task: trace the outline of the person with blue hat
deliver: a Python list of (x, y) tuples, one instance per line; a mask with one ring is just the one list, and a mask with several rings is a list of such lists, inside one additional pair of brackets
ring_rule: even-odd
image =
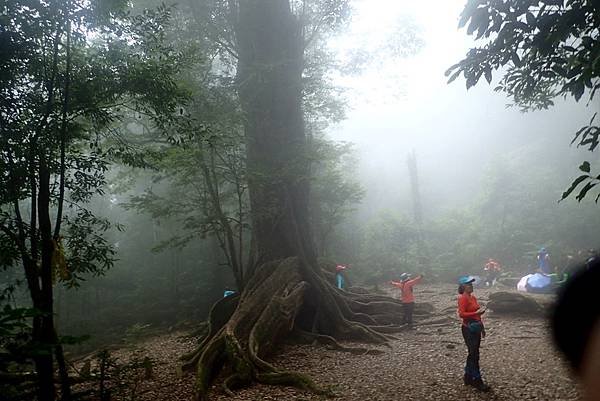
[(482, 379), (479, 365), (480, 353), (480, 340), (486, 336), (485, 329), (481, 316), (485, 313), (485, 308), (480, 307), (475, 296), (473, 294), (473, 283), (475, 279), (469, 276), (464, 276), (459, 278), (458, 297), (458, 314), (462, 321), (461, 327), (462, 335), (468, 350), (468, 354), (465, 367), (464, 380), (464, 385), (470, 385), (481, 391), (489, 391), (490, 387), (484, 383)]
[(413, 322), (413, 315), (415, 302), (415, 298), (413, 292), (413, 287), (421, 281), (423, 275), (419, 275), (412, 280), (410, 274), (405, 272), (400, 275), (400, 282), (394, 281), (390, 283), (401, 290), (401, 299), (402, 301), (404, 314), (403, 319), (403, 324), (405, 324), (410, 328), (412, 328)]

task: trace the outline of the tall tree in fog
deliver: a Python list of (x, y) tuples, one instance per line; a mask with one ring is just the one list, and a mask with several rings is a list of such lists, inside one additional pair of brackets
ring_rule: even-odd
[[(339, 120), (343, 114), (340, 100), (331, 95), (336, 91), (325, 79), (331, 61), (325, 51), (314, 46), (323, 31), (331, 30), (345, 15), (347, 4), (343, 1), (306, 3), (297, 2), (290, 5), (290, 15), (302, 14), (296, 23), (297, 55), (293, 58), (281, 49), (266, 52), (247, 42), (255, 39), (237, 30), (250, 29), (248, 17), (242, 18), (241, 13), (253, 12), (257, 5), (222, 1), (191, 1), (181, 7), (179, 32), (170, 35), (173, 41), (196, 42), (202, 49), (204, 57), (199, 58), (182, 84), (191, 89), (192, 98), (184, 113), (202, 124), (196, 128), (207, 132), (197, 141), (188, 141), (183, 148), (172, 151), (181, 155), (187, 152), (206, 155), (201, 158), (183, 156), (182, 161), (196, 160), (196, 168), (204, 174), (195, 174), (195, 183), (205, 189), (207, 202), (202, 202), (203, 208), (195, 213), (189, 208), (170, 207), (167, 198), (148, 193), (135, 199), (134, 204), (149, 211), (172, 212), (185, 219), (180, 239), (209, 235), (218, 237), (228, 264), (232, 269), (239, 288), (243, 288), (254, 267), (276, 248), (279, 256), (289, 251), (290, 245), (286, 235), (291, 235), (288, 218), (283, 218), (291, 209), (282, 205), (292, 202), (306, 203), (309, 182), (340, 160), (335, 151), (329, 154), (334, 160), (310, 165), (327, 142), (318, 139), (324, 126), (331, 121)], [(340, 182), (333, 182), (329, 175), (330, 184), (349, 191), (338, 203), (327, 200), (336, 211), (326, 214), (336, 220), (348, 210), (348, 204), (355, 201), (354, 191)], [(280, 36), (271, 33), (259, 40), (260, 46), (273, 47), (268, 41), (285, 40)], [(188, 167), (172, 165), (181, 177), (180, 184), (193, 176), (182, 172)], [(265, 85), (264, 77), (276, 76), (270, 72), (275, 68), (279, 69), (277, 81)], [(187, 198), (193, 198), (197, 192), (183, 191), (176, 205)], [(260, 60), (253, 54), (244, 55), (243, 46), (262, 55)], [(277, 121), (277, 127), (260, 127), (257, 121), (270, 125)], [(251, 210), (252, 224), (247, 223), (246, 209)], [(287, 38), (279, 47), (284, 49), (291, 46)], [(310, 221), (305, 205), (302, 221)], [(294, 62), (294, 77), (286, 75)], [(328, 193), (319, 190), (312, 199)], [(208, 170), (197, 163), (205, 159)], [(241, 238), (247, 236), (250, 227), (252, 241)], [(233, 88), (237, 96), (234, 101), (230, 96)], [(232, 162), (242, 167), (231, 170)], [(266, 9), (275, 10), (271, 3)], [(221, 163), (226, 155), (229, 162)], [(173, 238), (172, 244), (182, 243)], [(299, 109), (292, 113), (290, 106)], [(231, 156), (235, 154), (239, 157), (236, 161)], [(291, 61), (278, 62), (278, 58)], [(251, 207), (246, 204), (249, 198)]]
[[(583, 0), (544, 0), (540, 1), (512, 0), (469, 0), (461, 15), (459, 27), (468, 25), (467, 33), (483, 41), (483, 45), (470, 50), (465, 59), (448, 69), (449, 83), (463, 73), (468, 88), (476, 84), (483, 77), (491, 84), (493, 71), (503, 68), (504, 74), (495, 90), (505, 92), (523, 111), (548, 108), (554, 105), (554, 99), (558, 97), (571, 97), (577, 101), (584, 99), (591, 103), (600, 85), (600, 65), (598, 61), (598, 49), (600, 45), (597, 32), (600, 27), (600, 3)], [(582, 173), (561, 196), (563, 200), (579, 188), (576, 198), (580, 202), (600, 181), (600, 175), (591, 174), (591, 164), (585, 160), (579, 167)], [(596, 112), (588, 124), (576, 132), (572, 142), (593, 152), (600, 142), (600, 127), (594, 124)], [(597, 203), (600, 198), (600, 192), (595, 198)]]
[(307, 139), (305, 134), (302, 104), (302, 77), (305, 43), (302, 23), (292, 12), (289, 1), (271, 0), (267, 1), (239, 1), (235, 30), (238, 43), (238, 60), (237, 69), (240, 100), (246, 115), (245, 127), (249, 184), (254, 240), (256, 244), (258, 261), (269, 261), (297, 255), (301, 248), (310, 261), (316, 257), (308, 222), (309, 169)]
[(322, 392), (310, 379), (300, 374), (284, 371), (263, 360), (273, 344), (294, 329), (304, 339), (324, 338), (317, 334), (325, 334), (336, 344), (333, 338), (361, 340), (379, 343), (387, 341), (386, 334), (398, 329), (395, 318), (400, 314), (400, 304), (387, 297), (353, 294), (333, 287), (334, 265), (318, 263), (309, 222), (310, 143), (307, 135), (303, 97), (307, 88), (304, 78), (307, 56), (322, 33), (340, 24), (347, 16), (348, 0), (299, 1), (279, 0), (191, 1), (191, 5), (204, 30), (223, 50), (223, 60), (235, 60), (236, 81), (243, 116), (253, 237), (256, 246), (257, 266), (246, 282), (240, 295), (226, 297), (214, 305), (210, 317), (211, 329), (197, 350), (188, 355), (185, 367), (196, 367), (198, 378), (196, 383), (198, 398), (205, 398), (216, 369), (225, 361), (231, 368), (231, 375), (223, 382), (226, 388), (240, 387), (256, 381), (268, 384), (285, 384)]
[(407, 157), (407, 162), (409, 173), (411, 186), (411, 190), (413, 202), (413, 210), (414, 220), (417, 226), (421, 226), (423, 222), (423, 215), (421, 198), (420, 194), (417, 164), (416, 154), (414, 150), (410, 153), (409, 153)]
[(31, 343), (40, 348), (32, 355), (38, 378), (38, 400), (54, 400), (54, 353), (57, 357), (63, 384), (62, 397), (68, 400), (70, 392), (60, 342), (54, 327), (53, 286), (57, 278), (72, 286), (87, 273), (99, 274), (113, 263), (113, 252), (101, 235), (111, 224), (91, 214), (85, 203), (101, 192), (109, 158), (127, 153), (122, 146), (109, 146), (117, 139), (121, 121), (144, 113), (159, 127), (166, 127), (173, 113), (178, 97), (172, 78), (179, 58), (162, 41), (163, 28), (169, 17), (167, 9), (131, 19), (121, 12), (123, 4), (111, 1), (111, 8), (101, 1), (29, 1), (11, 0), (4, 4), (0, 34), (3, 52), (0, 62), (0, 239), (2, 250), (0, 262), (4, 268), (22, 265), (34, 309)]

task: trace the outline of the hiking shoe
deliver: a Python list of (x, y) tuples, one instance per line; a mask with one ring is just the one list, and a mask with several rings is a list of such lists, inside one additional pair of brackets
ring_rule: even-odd
[(479, 391), (483, 392), (487, 392), (491, 390), (491, 387), (483, 382), (481, 378), (477, 378), (479, 379), (474, 379), (471, 384), (473, 387)]

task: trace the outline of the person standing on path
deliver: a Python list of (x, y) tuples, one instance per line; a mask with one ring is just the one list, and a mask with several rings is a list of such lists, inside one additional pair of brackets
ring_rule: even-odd
[(408, 325), (409, 328), (412, 328), (413, 322), (413, 314), (414, 310), (415, 298), (413, 292), (413, 287), (421, 281), (423, 275), (419, 275), (412, 280), (409, 273), (402, 273), (400, 277), (400, 282), (392, 281), (390, 283), (401, 290), (401, 298), (403, 306), (404, 315), (403, 319), (403, 323)]
[(473, 283), (475, 279), (468, 277), (461, 277), (459, 281), (458, 294), (458, 315), (462, 320), (461, 329), (464, 340), (468, 350), (468, 354), (465, 367), (464, 380), (464, 385), (470, 385), (481, 391), (488, 392), (490, 388), (482, 379), (479, 365), (480, 349), (480, 344), (481, 340), (486, 335), (484, 326), (481, 317), (485, 312), (485, 308), (481, 308), (473, 294)]
[(550, 263), (550, 256), (546, 249), (543, 246), (538, 253), (537, 252), (536, 258), (539, 271), (540, 271), (545, 274), (549, 274), (552, 273), (552, 269)]
[(336, 282), (336, 287), (340, 289), (344, 289), (345, 287), (344, 271), (347, 269), (347, 265), (337, 264), (336, 267), (336, 274), (335, 278)]

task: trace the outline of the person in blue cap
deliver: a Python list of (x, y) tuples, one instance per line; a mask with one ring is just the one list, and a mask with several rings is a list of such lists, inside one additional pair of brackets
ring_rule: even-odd
[(467, 276), (459, 277), (458, 298), (458, 314), (462, 320), (461, 331), (464, 340), (468, 350), (468, 354), (465, 367), (464, 380), (464, 384), (473, 386), (478, 390), (486, 392), (490, 390), (489, 386), (483, 382), (479, 366), (480, 348), (481, 339), (485, 337), (486, 333), (481, 316), (485, 313), (485, 308), (481, 308), (473, 294), (473, 286), (474, 278)]
[(411, 329), (413, 325), (413, 315), (415, 303), (415, 298), (413, 292), (413, 287), (421, 281), (423, 275), (419, 275), (412, 280), (410, 274), (405, 272), (400, 275), (400, 282), (392, 281), (390, 283), (401, 290), (401, 299), (402, 301), (404, 314), (403, 319), (403, 324), (405, 324)]

